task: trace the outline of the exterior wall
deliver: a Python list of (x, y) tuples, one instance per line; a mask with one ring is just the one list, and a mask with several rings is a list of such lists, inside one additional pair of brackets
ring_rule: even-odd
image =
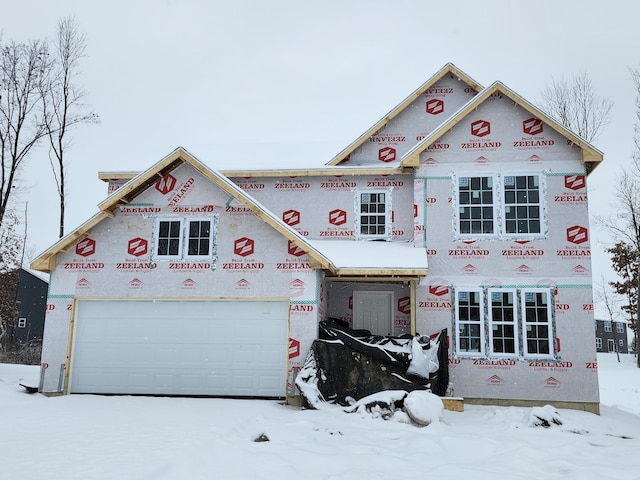
[[(596, 320), (595, 322), (596, 348), (597, 352), (615, 352), (616, 350), (609, 348), (610, 340), (612, 341), (617, 348), (618, 353), (629, 354), (627, 324), (624, 322), (613, 322), (601, 320)], [(605, 328), (605, 324), (609, 324), (610, 328), (610, 332)], [(618, 329), (622, 330), (619, 333)]]
[[(18, 317), (8, 331), (6, 336), (20, 343), (26, 344), (33, 341), (42, 340), (43, 335), (47, 293), (48, 285), (46, 281), (20, 268), (16, 299), (19, 304), (18, 309)], [(19, 319), (25, 319), (24, 326), (20, 326)]]
[(391, 163), (397, 161), (415, 145), (472, 98), (477, 92), (467, 84), (451, 75), (446, 75), (415, 100), (387, 124), (383, 129), (372, 136), (345, 159), (340, 164), (345, 165), (367, 165), (385, 163)]
[[(355, 221), (356, 209), (356, 191), (387, 190), (391, 192), (393, 214), (392, 239), (399, 241), (413, 241), (413, 217), (410, 205), (413, 200), (413, 179), (411, 175), (381, 175), (379, 176), (350, 176), (304, 177), (236, 178), (232, 179), (238, 186), (263, 204), (272, 212), (295, 229), (303, 236), (311, 239), (352, 240), (356, 239)], [(244, 208), (232, 202), (227, 208), (230, 211)]]
[[(474, 398), (598, 403), (597, 367), (594, 343), (591, 267), (585, 173), (578, 148), (567, 145), (566, 139), (545, 125), (525, 134), (524, 123), (531, 115), (506, 98), (497, 96), (486, 101), (422, 154), (415, 181), (417, 212), (415, 223), (416, 244), (426, 246), (429, 260), (429, 278), (417, 288), (417, 331), (430, 333), (446, 327), (451, 332), (450, 359), (451, 379), (456, 395)], [(455, 305), (455, 289), (487, 287), (515, 288), (549, 287), (553, 302), (554, 346), (552, 358), (518, 355), (494, 357), (489, 355), (463, 356), (456, 350)], [(543, 230), (537, 238), (527, 237), (463, 238), (456, 234), (457, 184), (459, 176), (481, 176), (491, 174), (495, 176), (541, 174)], [(484, 120), (486, 129), (480, 137), (473, 134), (471, 124)]]
[[(290, 298), (290, 322), (291, 338), (290, 343), (303, 359), (317, 333), (319, 273), (311, 269), (308, 255), (292, 251), (284, 237), (246, 209), (227, 209), (230, 196), (186, 163), (171, 173), (173, 180), (165, 178), (157, 183), (166, 194), (151, 186), (132, 202), (116, 210), (114, 218), (108, 218), (94, 227), (87, 238), (81, 239), (71, 250), (57, 254), (55, 269), (51, 275), (42, 359), (44, 366), (43, 391), (61, 391), (63, 374), (66, 367), (71, 318), (74, 298), (195, 298), (204, 299), (237, 298)], [(155, 222), (157, 218), (204, 218), (217, 219), (217, 228), (213, 258), (197, 260), (164, 260), (154, 257)]]

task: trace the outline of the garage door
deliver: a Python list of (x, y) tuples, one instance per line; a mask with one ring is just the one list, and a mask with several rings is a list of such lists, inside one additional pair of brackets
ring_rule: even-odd
[(70, 393), (100, 393), (284, 397), (286, 388), (286, 359), (288, 348), (288, 301), (203, 301), (79, 300), (76, 305), (69, 389)]

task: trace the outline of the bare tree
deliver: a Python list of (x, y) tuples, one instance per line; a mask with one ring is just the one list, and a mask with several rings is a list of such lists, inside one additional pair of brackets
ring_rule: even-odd
[(589, 142), (594, 142), (602, 132), (602, 130), (611, 120), (610, 116), (613, 105), (613, 101), (604, 97), (600, 97), (596, 94), (591, 80), (586, 72), (582, 71), (569, 80), (552, 78), (551, 82), (542, 92), (542, 100), (539, 106), (561, 124)]
[(79, 73), (79, 65), (82, 58), (86, 56), (86, 47), (87, 39), (86, 34), (80, 31), (75, 21), (71, 16), (59, 21), (58, 26), (57, 38), (54, 46), (54, 57), (41, 84), (43, 103), (42, 101), (44, 122), (49, 143), (49, 158), (57, 188), (59, 203), (59, 237), (64, 236), (64, 229), (66, 194), (66, 150), (72, 145), (68, 133), (76, 126), (88, 123), (97, 123), (99, 119), (98, 115), (92, 111), (88, 111), (82, 102), (87, 92), (75, 82)]
[(41, 41), (32, 41), (28, 43), (18, 43), (14, 42), (4, 45), (0, 42), (0, 209), (0, 227), (9, 208), (11, 197), (15, 192), (21, 169), (31, 150), (46, 133), (45, 125), (42, 116), (40, 88), (41, 81), (46, 70), (47, 44)]
[(6, 344), (6, 335), (9, 328), (13, 323), (17, 317), (18, 307), (16, 296), (18, 285), (22, 243), (18, 233), (19, 221), (18, 216), (12, 211), (9, 210), (5, 212), (5, 221), (0, 227), (0, 348)]

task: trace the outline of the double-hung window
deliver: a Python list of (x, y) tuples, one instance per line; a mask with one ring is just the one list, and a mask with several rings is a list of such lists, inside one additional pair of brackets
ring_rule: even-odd
[(156, 259), (163, 259), (167, 260), (176, 259), (198, 259), (211, 258), (214, 254), (216, 217), (202, 219), (180, 218), (156, 219), (154, 252)]
[(356, 198), (356, 206), (357, 210), (356, 221), (356, 237), (363, 239), (387, 239), (391, 238), (392, 229), (391, 224), (391, 191), (387, 190), (373, 191), (358, 191)]
[(551, 290), (547, 288), (478, 288), (472, 289), (456, 288), (455, 293), (455, 335), (456, 355), (464, 357), (554, 358), (554, 337)]
[(521, 175), (458, 176), (455, 185), (456, 191), (454, 197), (457, 201), (456, 216), (457, 234), (459, 238), (508, 238), (539, 237), (544, 234), (543, 223), (543, 207), (542, 178), (539, 174)]
[(619, 322), (615, 322), (616, 326), (616, 332), (621, 334), (624, 333), (624, 327), (623, 323)]

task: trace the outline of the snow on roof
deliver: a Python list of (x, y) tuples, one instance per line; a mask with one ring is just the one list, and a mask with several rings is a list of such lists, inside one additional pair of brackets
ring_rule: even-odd
[(427, 258), (425, 249), (414, 246), (412, 242), (360, 241), (334, 240), (313, 240), (307, 239), (307, 242), (328, 258), (337, 269), (380, 270), (426, 271), (427, 269)]

